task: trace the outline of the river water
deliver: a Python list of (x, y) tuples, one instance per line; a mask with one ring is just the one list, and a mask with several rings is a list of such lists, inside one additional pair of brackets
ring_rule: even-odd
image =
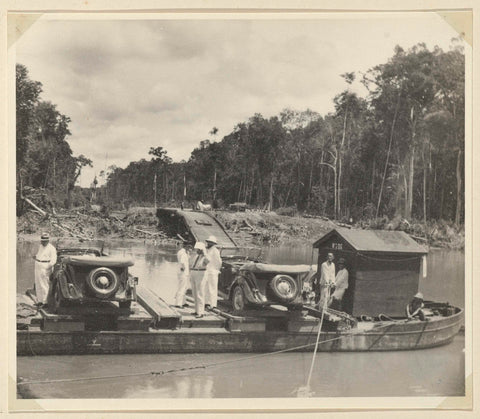
[[(312, 357), (312, 353), (285, 353), (244, 360), (246, 354), (186, 354), (59, 356), (17, 357), (17, 376), (28, 381), (65, 379), (170, 370), (225, 361), (233, 361), (220, 366), (163, 375), (51, 383), (22, 386), (21, 396), (37, 398), (232, 398), (295, 397), (296, 391), (306, 383)], [(462, 396), (465, 392), (465, 337), (458, 334), (452, 343), (442, 347), (415, 351), (356, 353), (318, 353), (310, 386), (315, 397), (448, 396)], [(153, 290), (169, 303), (173, 303), (176, 284), (175, 248), (145, 243), (118, 241), (110, 241), (106, 253), (133, 257), (136, 265), (130, 270), (145, 285)], [(461, 307), (465, 305), (464, 283), (465, 273), (463, 252), (447, 250), (431, 250), (428, 259), (428, 277), (420, 280), (420, 288), (426, 299), (449, 303)], [(263, 249), (264, 261), (284, 264), (309, 263), (317, 259), (309, 246), (284, 246)], [(37, 243), (19, 242), (17, 248), (17, 292), (22, 293), (33, 285), (33, 261), (30, 256), (36, 252)]]

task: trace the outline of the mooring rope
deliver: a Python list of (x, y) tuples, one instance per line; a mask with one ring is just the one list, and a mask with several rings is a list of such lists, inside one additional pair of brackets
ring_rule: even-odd
[[(316, 345), (317, 346), (326, 343), (338, 340), (363, 332), (363, 330), (359, 330), (354, 333), (346, 334), (318, 342), (293, 347), (271, 352), (263, 353), (245, 357), (231, 359), (213, 363), (197, 365), (189, 367), (185, 367), (159, 371), (154, 371), (139, 373), (125, 374), (102, 376), (82, 377), (61, 379), (49, 380), (37, 380), (17, 382), (17, 385), (56, 384), (54, 383), (70, 382), (87, 381), (107, 379), (122, 378), (148, 376), (156, 376), (199, 369), (205, 369), (232, 363), (255, 359), (303, 349)], [(377, 330), (390, 325), (385, 325), (377, 328)]]

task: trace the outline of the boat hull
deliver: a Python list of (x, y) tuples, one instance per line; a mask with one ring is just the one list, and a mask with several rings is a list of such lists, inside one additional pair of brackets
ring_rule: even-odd
[[(50, 332), (38, 330), (17, 330), (17, 354), (21, 356), (42, 355), (163, 353), (195, 353), (260, 352), (289, 351), (308, 352), (314, 349), (317, 331), (305, 332), (265, 331), (261, 332), (229, 331), (223, 328), (188, 328), (190, 329), (135, 331), (108, 331)], [(461, 328), (464, 314), (462, 309), (456, 309), (456, 313), (447, 317), (438, 316), (426, 321), (408, 321), (376, 322), (373, 328), (365, 328), (361, 322), (358, 328), (340, 332), (321, 332), (318, 351), (329, 352), (382, 351), (414, 350), (435, 347), (450, 343)]]

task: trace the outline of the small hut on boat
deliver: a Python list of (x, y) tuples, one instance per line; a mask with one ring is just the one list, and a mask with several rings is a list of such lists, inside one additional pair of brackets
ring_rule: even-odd
[(420, 274), (426, 275), (426, 249), (420, 245), (404, 232), (400, 231), (370, 230), (360, 230), (344, 228), (335, 228), (314, 243), (313, 247), (318, 249), (318, 267), (319, 271), (322, 263), (326, 261), (328, 253), (333, 253), (336, 261), (341, 257), (345, 259), (347, 269), (349, 273), (349, 286), (344, 296), (343, 303), (344, 311), (356, 317), (364, 315), (375, 317), (382, 314), (393, 317), (400, 317), (404, 316), (406, 306), (418, 291)]

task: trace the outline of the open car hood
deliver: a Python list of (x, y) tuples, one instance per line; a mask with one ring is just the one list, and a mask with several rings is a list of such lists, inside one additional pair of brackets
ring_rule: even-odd
[(98, 256), (98, 257), (90, 255), (72, 255), (64, 258), (64, 261), (73, 265), (82, 266), (87, 266), (120, 267), (126, 267), (133, 266), (134, 262), (130, 259), (121, 257), (109, 256)]
[(264, 273), (287, 274), (297, 274), (306, 273), (312, 271), (316, 271), (316, 266), (308, 265), (304, 264), (300, 265), (281, 265), (273, 264), (255, 263), (251, 262), (247, 263), (240, 268), (241, 270), (248, 271), (256, 273)]

